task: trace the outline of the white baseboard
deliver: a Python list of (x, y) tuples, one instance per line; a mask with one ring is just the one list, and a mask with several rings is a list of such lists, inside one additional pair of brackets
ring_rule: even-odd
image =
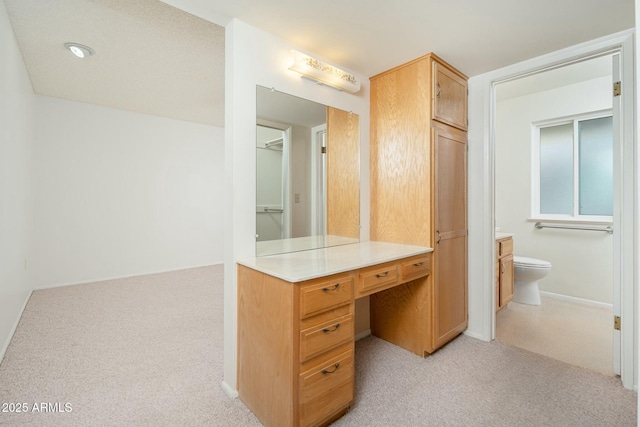
[(229, 386), (227, 382), (223, 380), (221, 383), (221, 386), (223, 390), (228, 397), (232, 399), (236, 399), (238, 396), (238, 391), (235, 389)]
[(10, 333), (5, 342), (0, 352), (0, 364), (3, 359), (13, 337), (26, 307), (34, 290), (30, 290), (28, 294), (16, 319)]
[(366, 330), (361, 332), (355, 335), (355, 341), (357, 341), (371, 335), (371, 330), (369, 329)]
[(576, 297), (553, 293), (550, 292), (540, 291), (540, 295), (555, 299), (576, 303), (598, 307), (613, 310), (613, 306), (612, 304), (580, 298)]
[(463, 333), (463, 334), (472, 338), (477, 339), (483, 341), (489, 341), (485, 339), (483, 335), (478, 333), (466, 330)]
[(184, 267), (166, 270), (143, 273), (139, 273), (126, 275), (109, 277), (105, 278), (91, 279), (74, 282), (61, 283), (48, 285), (44, 285), (35, 287), (34, 290), (42, 290), (55, 288), (68, 286), (72, 286), (84, 284), (100, 282), (113, 280), (126, 279), (134, 277), (156, 274), (168, 273), (178, 271), (196, 268), (208, 267), (212, 266), (221, 265), (225, 262), (217, 262), (217, 263), (187, 267)]

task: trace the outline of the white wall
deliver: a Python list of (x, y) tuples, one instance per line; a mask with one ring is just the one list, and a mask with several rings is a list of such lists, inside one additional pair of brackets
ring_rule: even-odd
[[(311, 128), (297, 125), (292, 128), (290, 161), (291, 167), (291, 180), (292, 232), (291, 237), (301, 237), (311, 235), (311, 175), (312, 167), (311, 163), (312, 153), (311, 147), (312, 141), (312, 133)], [(299, 194), (299, 201), (296, 203), (295, 194)]]
[(495, 170), (495, 212), (496, 224), (504, 232), (514, 233), (515, 255), (543, 259), (551, 262), (552, 268), (548, 276), (540, 282), (540, 289), (544, 291), (611, 304), (613, 295), (613, 237), (609, 233), (545, 229), (536, 230), (533, 222), (527, 221), (531, 216), (531, 175), (532, 171), (531, 128), (533, 122), (608, 109), (612, 107), (611, 87), (613, 82), (609, 76), (554, 89), (509, 99), (496, 103)]
[(261, 85), (327, 105), (356, 113), (360, 116), (360, 159), (361, 193), (360, 206), (361, 240), (369, 240), (369, 99), (368, 78), (360, 76), (363, 89), (356, 95), (338, 91), (303, 79), (287, 69), (291, 62), (289, 51), (295, 47), (272, 35), (234, 19), (227, 25), (226, 35), (225, 140), (226, 178), (225, 257), (225, 292), (224, 379), (223, 386), (230, 395), (236, 394), (237, 354), (237, 289), (235, 260), (253, 256), (255, 252), (255, 149), (256, 85)]
[(36, 268), (34, 282), (36, 288), (152, 273), (223, 262), (223, 178), (224, 158), (223, 129), (219, 128), (47, 97), (37, 97), (35, 161), (34, 176), (35, 200), (35, 228), (34, 261)]
[(32, 166), (34, 99), (32, 88), (6, 12), (4, 3), (0, 3), (0, 185), (0, 361), (5, 352), (24, 306), (32, 289), (31, 272), (32, 232), (33, 228), (32, 189), (31, 176)]

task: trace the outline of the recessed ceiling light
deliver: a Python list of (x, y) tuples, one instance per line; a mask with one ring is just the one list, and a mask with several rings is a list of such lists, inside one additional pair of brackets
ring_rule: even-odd
[(65, 43), (65, 47), (70, 50), (72, 54), (79, 58), (85, 58), (94, 54), (95, 54), (95, 51), (89, 47), (81, 44), (75, 43)]

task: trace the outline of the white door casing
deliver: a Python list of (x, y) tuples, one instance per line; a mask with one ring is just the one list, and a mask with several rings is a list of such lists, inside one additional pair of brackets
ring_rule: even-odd
[(621, 62), (622, 94), (620, 98), (622, 123), (621, 130), (622, 150), (620, 162), (622, 171), (620, 227), (614, 227), (619, 230), (616, 267), (620, 276), (620, 311), (622, 322), (620, 367), (622, 383), (627, 388), (633, 388), (637, 381), (637, 365), (635, 345), (635, 265), (635, 248), (638, 242), (634, 218), (638, 215), (634, 200), (636, 194), (635, 179), (637, 172), (635, 159), (634, 62), (633, 30), (628, 30), (523, 62), (471, 78), (469, 82), (469, 210), (475, 214), (469, 216), (469, 327), (467, 334), (487, 341), (495, 338), (494, 277), (494, 146), (495, 124), (495, 84), (545, 69), (607, 52), (619, 51)]

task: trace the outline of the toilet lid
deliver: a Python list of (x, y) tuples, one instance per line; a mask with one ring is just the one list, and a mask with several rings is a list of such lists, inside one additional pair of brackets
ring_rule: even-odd
[(514, 263), (521, 266), (534, 267), (541, 268), (546, 267), (548, 268), (552, 266), (550, 262), (538, 259), (518, 256), (514, 256)]

